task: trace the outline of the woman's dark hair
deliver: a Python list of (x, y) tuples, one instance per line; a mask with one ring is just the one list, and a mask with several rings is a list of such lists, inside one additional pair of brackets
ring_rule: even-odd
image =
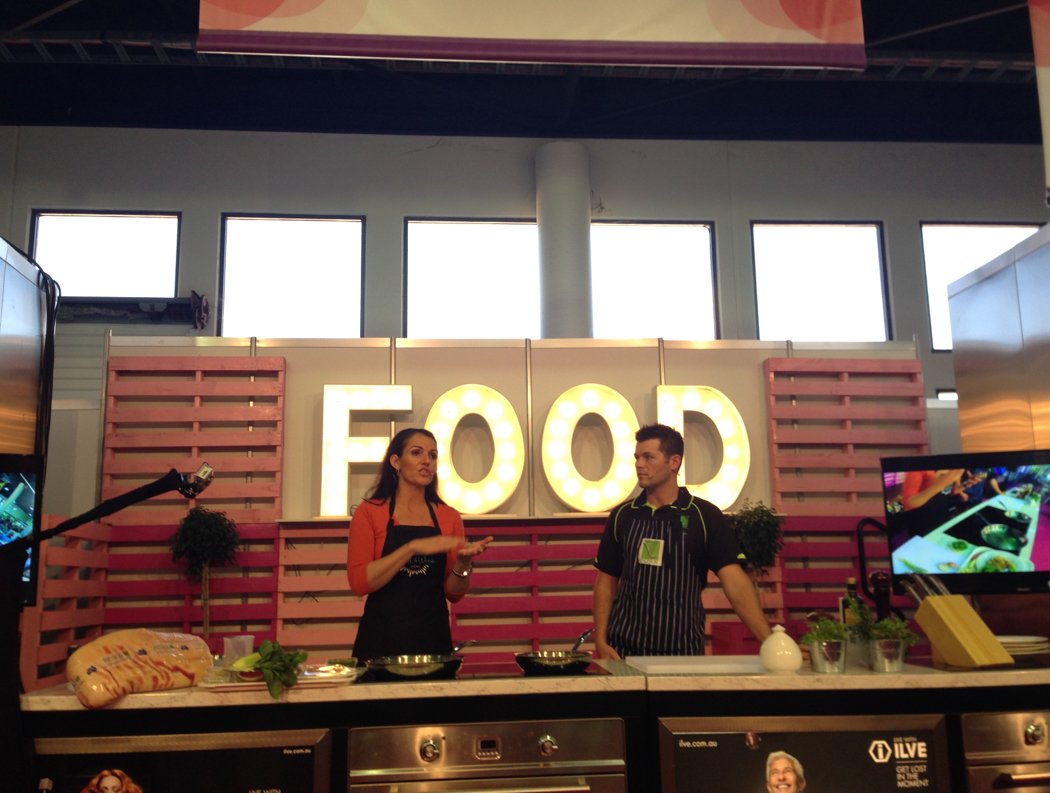
[[(423, 435), (436, 443), (436, 438), (430, 431), (422, 428), (407, 428), (397, 433), (392, 439), (385, 452), (379, 473), (373, 486), (366, 496), (366, 500), (380, 503), (385, 501), (395, 494), (398, 486), (398, 473), (389, 460), (394, 455), (401, 457), (407, 444), (411, 437), (417, 434)], [(438, 494), (438, 479), (435, 471), (434, 477), (425, 489), (425, 498), (427, 502), (445, 504)]]

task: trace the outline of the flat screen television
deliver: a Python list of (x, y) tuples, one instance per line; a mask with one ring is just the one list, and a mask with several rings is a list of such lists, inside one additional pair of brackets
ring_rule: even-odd
[[(45, 470), (53, 377), (54, 320), (58, 299), (58, 286), (13, 245), (0, 237), (0, 464), (0, 546), (27, 532), (38, 532)], [(36, 547), (29, 554), (27, 571), (21, 583), (20, 598), (23, 605), (36, 604)]]
[(937, 574), (952, 593), (969, 594), (1046, 591), (1050, 580), (1050, 450), (1017, 451), (882, 458), (884, 503), (895, 591), (903, 592), (899, 582), (912, 573)]
[[(0, 545), (5, 545), (24, 537), (32, 537), (39, 534), (42, 496), (40, 487), (42, 464), (42, 457), (35, 455), (0, 454)], [(33, 563), (37, 555), (28, 549), (23, 569), (20, 590), (22, 603), (35, 603), (38, 564)]]

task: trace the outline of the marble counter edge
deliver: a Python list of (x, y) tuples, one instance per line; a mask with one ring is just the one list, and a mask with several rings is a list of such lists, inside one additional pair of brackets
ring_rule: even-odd
[(904, 673), (876, 673), (866, 669), (851, 669), (843, 674), (820, 674), (808, 669), (786, 674), (740, 675), (652, 675), (647, 677), (647, 690), (651, 692), (729, 691), (784, 691), (789, 690), (808, 691), (896, 689), (900, 690), (973, 688), (978, 687), (1007, 687), (1050, 684), (1050, 669), (1018, 669), (987, 671), (941, 670), (918, 666), (906, 665)]
[[(105, 710), (133, 710), (248, 705), (341, 702), (426, 698), (578, 693), (644, 691), (647, 685), (643, 675), (605, 676), (497, 678), (492, 679), (351, 684), (342, 686), (306, 688), (286, 690), (279, 700), (273, 700), (266, 691), (236, 691), (216, 692), (197, 687), (131, 694), (106, 707)], [(57, 686), (21, 696), (22, 710), (28, 712), (86, 710), (68, 686)]]

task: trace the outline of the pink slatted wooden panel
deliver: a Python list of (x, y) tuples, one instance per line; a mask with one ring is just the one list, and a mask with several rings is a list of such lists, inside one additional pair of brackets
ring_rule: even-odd
[(308, 650), (311, 662), (349, 656), (358, 623), (365, 601), (352, 595), (346, 573), (347, 542), (349, 527), (333, 528), (331, 522), (313, 526), (307, 523), (297, 523), (281, 528), (278, 543), (276, 618), (275, 627), (277, 640), (284, 646)]
[(764, 363), (767, 391), (767, 410), (772, 482), (772, 508), (786, 515), (878, 517), (882, 515), (880, 457), (925, 454), (928, 450), (925, 404), (920, 361), (895, 359), (769, 358)]
[[(507, 661), (512, 651), (496, 645), (526, 643), (515, 650), (565, 649), (584, 631), (592, 627), (591, 598), (596, 571), (592, 563), (606, 518), (582, 516), (578, 518), (529, 522), (471, 520), (467, 524), (468, 539), (479, 539), (491, 533), (496, 539), (476, 566), (470, 595), (451, 607), (454, 641), (476, 640), (473, 650), (481, 661)], [(717, 620), (737, 620), (713, 573), (703, 599), (708, 615), (708, 629)], [(776, 617), (781, 615), (780, 570), (773, 568), (762, 584), (762, 605)]]
[[(105, 595), (110, 527), (93, 524), (87, 524), (68, 532), (56, 541), (61, 544), (41, 547), (37, 595), (37, 606), (23, 609), (20, 654), (20, 671), (24, 689), (29, 692), (65, 683), (65, 662), (70, 647), (78, 646), (102, 634), (104, 614), (103, 599)], [(42, 527), (45, 531), (65, 519), (46, 515), (42, 518)], [(50, 567), (52, 578), (45, 578)]]
[[(797, 635), (806, 631), (804, 616), (813, 611), (837, 612), (839, 597), (845, 593), (847, 578), (852, 577), (860, 581), (859, 560), (856, 544), (856, 525), (860, 519), (852, 516), (788, 516), (783, 527), (782, 578), (784, 585), (784, 605), (788, 615), (788, 623)], [(873, 527), (866, 527), (864, 536), (867, 574), (879, 569), (890, 570), (889, 550), (886, 535)], [(919, 631), (913, 619), (914, 606), (908, 598), (893, 596), (890, 602), (909, 617), (912, 629)], [(913, 656), (929, 655), (929, 645), (922, 644), (913, 648)]]
[[(176, 526), (111, 526), (108, 560), (108, 579), (105, 591), (104, 623), (107, 631), (132, 627), (200, 634), (202, 630), (203, 613), (200, 602), (200, 584), (188, 581), (184, 574), (184, 562), (177, 565), (171, 559), (169, 539)], [(256, 643), (276, 637), (277, 595), (278, 528), (276, 524), (239, 523), (237, 528), (242, 540), (242, 550), (236, 554), (236, 565), (210, 570), (210, 646), (214, 652), (222, 652), (223, 638), (246, 633), (254, 634)]]
[(285, 360), (279, 357), (153, 356), (115, 356), (109, 361), (103, 464), (103, 499), (111, 498), (157, 478), (172, 468), (184, 473), (195, 470), (205, 461), (217, 471), (212, 486), (191, 502), (176, 493), (165, 494), (110, 516), (105, 522), (114, 525), (176, 525), (189, 507), (199, 504), (224, 511), (238, 523), (267, 523), (281, 518), (281, 481)]

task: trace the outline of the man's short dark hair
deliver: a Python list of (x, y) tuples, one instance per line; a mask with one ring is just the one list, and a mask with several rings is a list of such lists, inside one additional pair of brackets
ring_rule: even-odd
[(654, 423), (640, 428), (636, 433), (636, 443), (654, 439), (660, 440), (660, 449), (667, 459), (675, 455), (684, 457), (684, 440), (682, 435), (674, 428), (658, 423)]

